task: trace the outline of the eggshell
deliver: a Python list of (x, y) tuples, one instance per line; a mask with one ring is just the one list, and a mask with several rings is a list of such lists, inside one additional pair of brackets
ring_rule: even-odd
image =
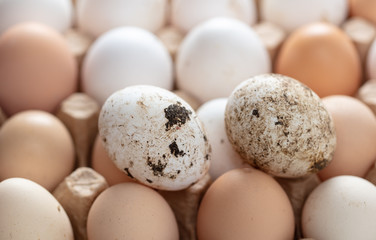
[(286, 0), (282, 1), (278, 0), (261, 0), (260, 11), (261, 19), (267, 21), (277, 24), (284, 28), (286, 31), (290, 32), (303, 25), (319, 21), (323, 21), (334, 24), (338, 26), (345, 20), (348, 14), (348, 0), (307, 0), (303, 1), (297, 0)]
[(336, 128), (337, 145), (332, 161), (327, 168), (319, 172), (319, 177), (323, 180), (340, 175), (353, 175), (361, 177), (364, 177), (369, 169), (374, 163), (376, 159), (376, 118), (371, 110), (363, 103), (357, 99), (346, 96), (331, 96), (329, 97), (323, 98), (323, 103), (333, 118)]
[(77, 90), (77, 69), (76, 62), (67, 44), (62, 36), (52, 28), (36, 23), (22, 23), (9, 29), (0, 36), (0, 104), (7, 115), (11, 115), (23, 110), (36, 109), (52, 112), (55, 111), (61, 101)]
[(376, 79), (376, 38), (372, 43), (370, 47), (367, 55), (366, 66), (367, 73), (368, 75), (368, 79)]
[(172, 61), (168, 52), (162, 43), (156, 36), (149, 32), (140, 28), (132, 27), (121, 27), (112, 30), (106, 33), (96, 40), (89, 50), (84, 60), (82, 71), (82, 83), (83, 91), (95, 99), (101, 106), (109, 96), (114, 92), (130, 85), (145, 84), (149, 84), (171, 90), (173, 86), (173, 78)]
[(38, 22), (49, 26), (50, 27), (55, 29), (56, 31), (63, 32), (71, 27), (73, 11), (72, 4), (71, 0), (35, 0), (31, 1), (25, 0), (0, 0), (0, 35), (10, 27), (23, 22), (32, 21)]
[(227, 18), (217, 18), (206, 21), (194, 28), (186, 37), (183, 41), (177, 56), (176, 66), (177, 80), (177, 87), (196, 97), (201, 103), (215, 98), (228, 97), (233, 89), (242, 81), (250, 77), (258, 74), (270, 72), (271, 68), (270, 58), (265, 47), (253, 29), (248, 26), (244, 23), (238, 20)]
[(77, 20), (79, 29), (95, 37), (97, 37), (106, 32), (114, 28), (124, 26), (133, 26), (143, 28), (150, 31), (155, 32), (165, 24), (166, 16), (167, 0), (108, 0), (104, 1), (100, 0), (80, 0), (77, 5)]
[(209, 169), (209, 173), (213, 180), (214, 180), (224, 173), (232, 169), (239, 168), (243, 166), (243, 160), (240, 156), (235, 150), (232, 146), (228, 139), (226, 134), (225, 123), (225, 110), (227, 102), (227, 98), (218, 98), (207, 102), (200, 107), (197, 111), (197, 117), (201, 120), (206, 131), (208, 140), (211, 145), (212, 149), (212, 157), (211, 164)]
[(99, 133), (110, 158), (119, 168), (130, 176), (147, 185), (162, 190), (180, 190), (186, 188), (203, 177), (208, 170), (210, 163), (210, 146), (207, 140), (205, 132), (193, 109), (183, 100), (171, 92), (154, 86), (139, 85), (125, 88), (116, 92), (108, 98), (102, 108), (99, 119)]
[(92, 160), (91, 165), (93, 169), (104, 177), (109, 185), (111, 186), (120, 183), (126, 182), (133, 181), (126, 173), (117, 168), (113, 161), (110, 159), (105, 149), (104, 148), (103, 144), (99, 135), (96, 138), (93, 149), (92, 154)]
[(87, 229), (88, 233), (88, 239), (92, 240), (115, 239), (142, 239), (165, 240), (179, 240), (179, 234), (176, 220), (172, 211), (168, 204), (157, 192), (145, 186), (134, 183), (123, 183), (110, 187), (100, 194), (94, 202), (90, 210), (88, 217)]
[(332, 159), (336, 143), (336, 138), (333, 120), (317, 95), (310, 89), (296, 80), (286, 76), (275, 74), (266, 74), (251, 78), (241, 83), (232, 93), (228, 101), (225, 112), (225, 123), (227, 135), (234, 148), (248, 162), (252, 165), (276, 176), (285, 177), (299, 177), (314, 173), (326, 167)]
[(350, 15), (360, 17), (372, 22), (374, 24), (376, 24), (376, 14), (375, 16), (376, 8), (376, 2), (372, 0), (349, 0), (349, 5)]
[(209, 187), (202, 201), (198, 212), (197, 233), (199, 240), (217, 240), (234, 239), (238, 240), (253, 239), (293, 239), (294, 233), (294, 217), (292, 207), (286, 194), (277, 182), (270, 176), (260, 171), (249, 168), (231, 170), (220, 177)]
[(257, 15), (256, 8), (254, 0), (171, 0), (171, 20), (172, 24), (184, 32), (188, 32), (194, 27), (198, 24), (205, 21), (215, 17), (228, 17), (235, 18), (244, 22), (249, 25), (251, 25), (255, 23), (257, 19)]
[(347, 95), (354, 95), (361, 83), (362, 69), (359, 55), (354, 45), (347, 35), (336, 26), (326, 23), (314, 23), (301, 27), (290, 35), (282, 46), (278, 56), (277, 55), (275, 66), (275, 72), (295, 78), (308, 86), (321, 97), (338, 94)]
[(45, 189), (36, 183), (26, 179), (20, 178), (10, 178), (0, 182), (0, 239), (24, 240), (27, 239), (43, 239), (66, 240), (74, 240), (73, 231), (68, 216), (58, 201)]
[(12, 177), (21, 177), (29, 179), (41, 185), (51, 192), (73, 169), (75, 157), (74, 146), (70, 134), (64, 125), (54, 116), (48, 113), (40, 111), (30, 111), (32, 110), (19, 113), (7, 120), (0, 130), (0, 181)]
[(376, 235), (376, 190), (375, 186), (366, 180), (353, 176), (338, 176), (321, 183), (310, 195), (306, 201), (303, 210), (302, 218), (303, 232), (304, 236), (316, 239), (347, 240), (360, 239), (374, 239)]

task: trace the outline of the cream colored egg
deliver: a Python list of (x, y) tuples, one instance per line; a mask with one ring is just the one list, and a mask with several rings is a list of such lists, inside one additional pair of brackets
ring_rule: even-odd
[(73, 240), (73, 231), (68, 216), (58, 201), (45, 189), (36, 183), (26, 179), (20, 178), (10, 178), (0, 182), (0, 239), (24, 240), (27, 239), (36, 239)]
[(138, 85), (125, 88), (112, 94), (106, 101), (102, 108), (99, 119), (99, 133), (111, 160), (131, 178), (135, 178), (142, 183), (163, 190), (180, 190), (186, 188), (203, 177), (208, 170), (210, 163), (210, 147), (204, 130), (193, 109), (182, 99), (171, 92), (158, 87), (143, 85)]

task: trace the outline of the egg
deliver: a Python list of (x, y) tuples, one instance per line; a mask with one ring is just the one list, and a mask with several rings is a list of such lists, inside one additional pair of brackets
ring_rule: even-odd
[(349, 6), (350, 14), (351, 16), (360, 17), (372, 22), (374, 24), (376, 24), (376, 14), (375, 16), (376, 8), (376, 2), (372, 0), (349, 0)]
[(304, 236), (308, 238), (321, 239), (342, 240), (365, 239), (374, 239), (376, 235), (376, 189), (374, 185), (366, 180), (355, 176), (337, 176), (322, 183), (310, 194), (305, 203), (302, 215), (302, 224)]
[(305, 26), (298, 29), (290, 35), (282, 46), (276, 59), (275, 68), (275, 72), (295, 78), (308, 86), (321, 97), (338, 94), (345, 95), (354, 95), (361, 84), (362, 70), (360, 58), (354, 45), (350, 39), (342, 30), (335, 26), (327, 23), (313, 23)]
[(61, 121), (51, 114), (41, 111), (31, 110), (29, 111), (21, 112), (8, 119), (0, 129), (0, 181), (12, 177), (20, 177), (29, 179), (41, 185), (51, 192), (73, 169), (75, 161), (75, 155), (73, 142), (68, 131)]
[(0, 105), (6, 114), (9, 116), (24, 110), (37, 109), (45, 111), (54, 112), (63, 99), (64, 99), (77, 90), (77, 70), (76, 61), (62, 35), (51, 28), (37, 23), (22, 23), (10, 28), (0, 36)]
[(133, 181), (126, 173), (117, 168), (113, 161), (110, 159), (104, 147), (100, 137), (99, 138), (99, 134), (96, 138), (93, 148), (92, 154), (91, 165), (93, 169), (104, 177), (109, 185), (111, 186), (120, 183), (126, 182)]
[(251, 25), (255, 23), (257, 19), (257, 15), (256, 8), (254, 0), (171, 0), (171, 20), (172, 24), (183, 32), (188, 32), (194, 27), (198, 24), (205, 21), (215, 17), (230, 17), (238, 19), (242, 21), (247, 24)]
[(220, 177), (209, 187), (203, 198), (198, 211), (197, 222), (197, 235), (199, 240), (217, 240), (234, 239), (238, 240), (253, 239), (293, 239), (294, 233), (294, 217), (292, 207), (286, 194), (279, 184), (270, 176), (258, 170), (247, 168), (231, 170)]
[(278, 0), (261, 0), (260, 5), (260, 11), (261, 19), (278, 25), (284, 28), (286, 31), (291, 32), (297, 28), (310, 23), (320, 21), (324, 21), (339, 26), (347, 18), (348, 12), (348, 0), (308, 0), (304, 1), (296, 0), (286, 0), (282, 1)]
[(48, 191), (38, 184), (29, 180), (21, 178), (10, 178), (0, 182), (0, 239), (24, 240), (25, 239), (45, 239), (68, 240), (74, 240), (73, 231), (68, 216), (61, 205)]
[(376, 159), (376, 118), (371, 110), (363, 103), (359, 100), (352, 97), (336, 95), (323, 98), (323, 104), (332, 116), (336, 129), (337, 146), (333, 158), (333, 160), (326, 169), (324, 169), (318, 173), (319, 177), (323, 180), (340, 175), (355, 175), (364, 178), (369, 169), (374, 163)]
[(226, 172), (232, 169), (239, 168), (243, 166), (243, 160), (240, 156), (234, 149), (228, 139), (226, 134), (225, 123), (225, 110), (227, 102), (227, 98), (217, 98), (209, 101), (202, 105), (197, 111), (197, 116), (201, 121), (207, 133), (208, 140), (211, 145), (212, 149), (212, 153), (211, 164), (209, 169), (209, 173), (213, 180), (214, 180)]
[(286, 76), (275, 74), (265, 74), (256, 76), (244, 81), (235, 88), (228, 100), (225, 112), (225, 123), (227, 135), (235, 150), (251, 165), (273, 175), (281, 177), (299, 177), (314, 173), (326, 167), (332, 160), (336, 144), (336, 137), (334, 123), (329, 113), (325, 108), (319, 97), (310, 89), (296, 80)]
[(111, 160), (130, 177), (135, 179), (144, 184), (162, 190), (181, 190), (193, 184), (205, 175), (210, 165), (210, 147), (204, 130), (193, 109), (181, 98), (169, 91), (154, 86), (142, 85), (128, 87), (114, 93), (108, 98), (102, 108), (99, 118), (99, 133)]
[(97, 37), (106, 32), (114, 28), (124, 26), (133, 26), (143, 28), (150, 31), (155, 32), (161, 28), (165, 24), (166, 16), (167, 0), (122, 0), (124, 1), (112, 0), (103, 1), (99, 0), (80, 0), (77, 5), (77, 20), (79, 29), (84, 32), (94, 37)]
[(239, 20), (227, 18), (214, 18), (203, 23), (195, 27), (185, 38), (182, 43), (178, 52), (176, 63), (177, 85), (178, 88), (192, 95), (202, 102), (205, 102), (215, 98), (228, 97), (233, 89), (242, 81), (252, 76), (263, 73), (267, 73), (271, 71), (271, 63), (270, 58), (265, 47), (253, 29)]
[(82, 70), (82, 85), (83, 91), (95, 99), (101, 106), (109, 96), (114, 92), (128, 86), (142, 84), (152, 85), (171, 90), (173, 86), (173, 70), (172, 61), (168, 52), (162, 43), (156, 36), (149, 32), (140, 28), (132, 27), (120, 27), (107, 32), (95, 41), (89, 50), (84, 60)]
[(177, 223), (171, 208), (161, 195), (155, 191), (145, 186), (134, 183), (122, 183), (113, 186), (107, 189), (98, 196), (91, 207), (89, 212), (87, 225), (88, 239), (91, 240), (116, 239), (143, 239), (166, 240), (179, 240), (179, 235)]
[(2, 0), (0, 3), (0, 35), (4, 32), (9, 28), (20, 23), (29, 21), (33, 21), (45, 24), (59, 32), (63, 32), (72, 26), (72, 21), (73, 9), (71, 0), (52, 0), (48, 1), (44, 0), (35, 0), (31, 1), (25, 0)]
[(376, 79), (376, 38), (372, 43), (369, 49), (366, 59), (366, 69), (368, 76), (367, 74), (368, 79)]

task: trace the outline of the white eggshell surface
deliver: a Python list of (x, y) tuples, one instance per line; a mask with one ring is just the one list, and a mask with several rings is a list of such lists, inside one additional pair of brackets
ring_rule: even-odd
[(101, 110), (99, 121), (99, 133), (111, 160), (123, 171), (130, 176), (147, 185), (164, 190), (179, 190), (187, 187), (199, 180), (208, 170), (210, 162), (210, 147), (201, 124), (192, 108), (183, 100), (176, 95), (166, 90), (151, 86), (132, 86), (116, 92), (108, 98)]
[(303, 208), (302, 221), (303, 233), (305, 237), (314, 239), (347, 240), (359, 239), (366, 240), (375, 239), (376, 233), (376, 189), (373, 184), (362, 178), (354, 176), (344, 175), (332, 178), (320, 184), (309, 196)]
[(58, 201), (45, 189), (32, 181), (21, 178), (10, 178), (0, 182), (0, 239), (24, 240), (27, 239), (36, 239), (72, 240), (74, 239), (71, 225), (68, 216)]

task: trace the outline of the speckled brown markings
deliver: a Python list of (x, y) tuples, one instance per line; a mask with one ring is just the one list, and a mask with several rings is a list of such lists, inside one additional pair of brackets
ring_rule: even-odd
[(184, 151), (180, 150), (179, 149), (179, 148), (176, 142), (176, 138), (169, 146), (169, 148), (171, 152), (171, 154), (175, 156), (176, 157), (180, 156), (184, 156), (185, 155)]
[(260, 76), (254, 78), (241, 88), (239, 88), (230, 96), (229, 103), (226, 109), (225, 118), (226, 129), (229, 140), (242, 157), (255, 167), (278, 176), (287, 177), (296, 177), (305, 175), (310, 172), (316, 172), (322, 169), (331, 161), (335, 147), (335, 133), (333, 121), (321, 102), (318, 96), (312, 92), (309, 88), (293, 79), (275, 74), (264, 75), (264, 79)]
[(183, 106), (182, 106), (180, 102), (175, 103), (177, 104), (172, 104), (168, 106), (168, 107), (164, 109), (165, 116), (168, 121), (165, 125), (166, 127), (166, 131), (170, 130), (175, 124), (179, 127), (180, 127), (188, 121), (190, 120), (190, 115), (193, 113), (189, 110), (188, 110)]
[(131, 173), (130, 174), (129, 168), (124, 168), (124, 170), (126, 173), (130, 178), (134, 178)]
[(164, 176), (164, 172), (163, 172), (167, 165), (167, 163), (162, 163), (161, 160), (158, 160), (156, 161), (157, 163), (152, 162), (150, 158), (151, 157), (148, 157), (147, 162), (147, 164), (153, 172), (153, 175), (156, 176)]

